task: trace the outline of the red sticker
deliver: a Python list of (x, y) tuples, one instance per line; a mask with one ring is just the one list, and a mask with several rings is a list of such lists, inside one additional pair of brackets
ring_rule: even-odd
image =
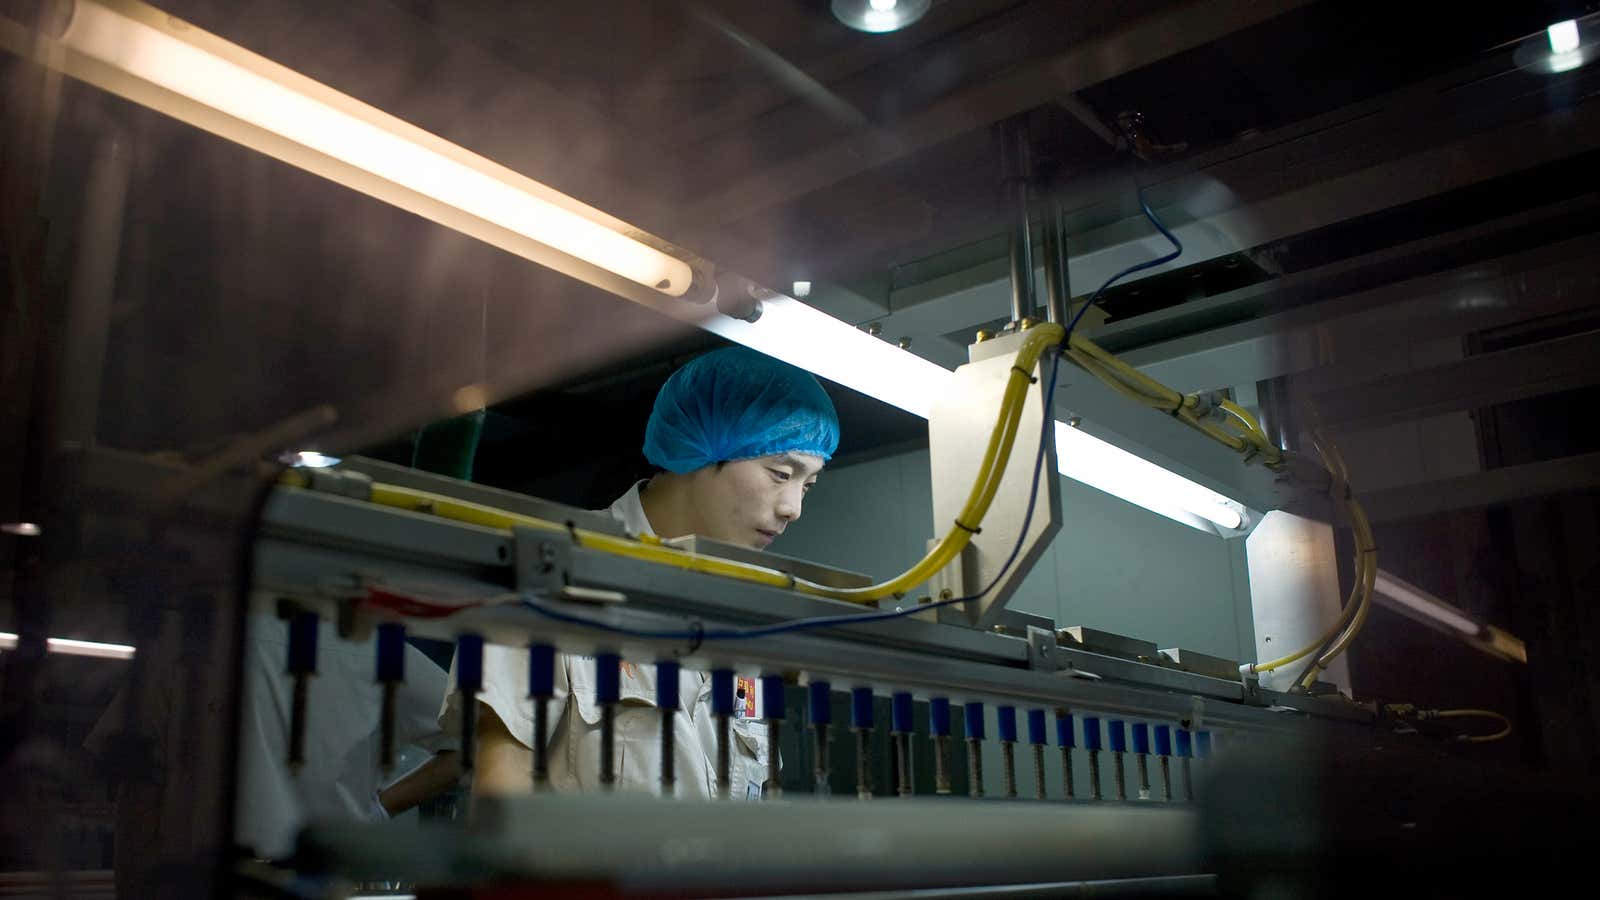
[(754, 718), (757, 712), (755, 683), (753, 679), (738, 677), (736, 687), (736, 697), (743, 699), (740, 716), (744, 718)]

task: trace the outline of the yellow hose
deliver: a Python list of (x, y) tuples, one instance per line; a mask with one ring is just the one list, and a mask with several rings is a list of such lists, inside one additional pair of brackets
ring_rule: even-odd
[[(501, 530), (522, 527), (571, 535), (579, 546), (624, 557), (774, 587), (787, 588), (822, 597), (866, 603), (901, 594), (926, 581), (957, 558), (978, 528), (992, 503), (1010, 461), (1034, 368), (1047, 348), (1060, 342), (1065, 332), (1058, 324), (1041, 324), (1027, 331), (1004, 391), (999, 414), (967, 500), (953, 526), (922, 560), (894, 579), (862, 588), (848, 589), (832, 588), (761, 566), (719, 559), (669, 548), (659, 543), (617, 537), (456, 499), (444, 495), (385, 484), (373, 484), (370, 500), (374, 503)], [(305, 487), (309, 480), (301, 473), (290, 471), (280, 481), (290, 487)]]
[(1481, 709), (1449, 709), (1436, 711), (1435, 717), (1440, 718), (1489, 718), (1499, 721), (1502, 725), (1502, 730), (1488, 735), (1459, 736), (1460, 740), (1471, 743), (1485, 743), (1500, 740), (1512, 734), (1512, 724), (1507, 717), (1497, 712)]

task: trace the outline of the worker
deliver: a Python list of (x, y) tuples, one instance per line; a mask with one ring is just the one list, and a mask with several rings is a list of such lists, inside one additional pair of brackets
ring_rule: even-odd
[[(743, 347), (729, 347), (698, 357), (674, 373), (659, 391), (647, 424), (643, 451), (657, 473), (633, 486), (608, 509), (629, 533), (667, 538), (694, 535), (763, 550), (801, 515), (804, 497), (837, 447), (840, 429), (833, 405), (817, 381), (805, 372)], [(490, 645), (484, 648), (474, 794), (523, 793), (532, 787), (533, 702), (528, 696), (528, 653), (525, 649)], [(557, 655), (549, 759), (551, 787), (558, 790), (592, 790), (600, 787), (600, 714), (593, 658)], [(619, 789), (654, 792), (660, 788), (659, 714), (656, 708), (655, 660), (632, 660), (622, 663), (621, 700), (615, 716), (616, 784)], [(716, 797), (716, 718), (710, 710), (710, 684), (706, 673), (684, 669), (679, 673), (683, 712), (674, 716), (676, 796)], [(735, 799), (759, 799), (767, 774), (765, 728), (751, 679), (740, 679), (750, 695), (734, 711), (729, 793)], [(440, 728), (449, 735), (459, 729), (461, 694), (451, 690), (440, 713)]]

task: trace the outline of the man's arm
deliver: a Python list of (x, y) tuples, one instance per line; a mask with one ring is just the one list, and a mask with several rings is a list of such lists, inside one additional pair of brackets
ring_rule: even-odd
[(441, 751), (381, 791), (378, 796), (378, 801), (388, 816), (397, 816), (450, 788), (460, 779), (459, 755), (454, 751)]

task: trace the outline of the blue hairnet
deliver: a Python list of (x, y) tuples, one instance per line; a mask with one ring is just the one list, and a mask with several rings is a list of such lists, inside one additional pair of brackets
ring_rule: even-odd
[(804, 371), (744, 347), (725, 347), (697, 358), (675, 372), (658, 392), (646, 429), (643, 451), (650, 463), (671, 472), (688, 473), (712, 464), (796, 451), (830, 459), (839, 441), (839, 424), (833, 404), (814, 377)]

